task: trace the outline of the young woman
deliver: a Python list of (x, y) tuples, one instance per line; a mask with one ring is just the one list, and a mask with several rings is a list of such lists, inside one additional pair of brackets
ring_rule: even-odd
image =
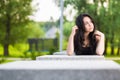
[(69, 38), (67, 49), (67, 54), (69, 55), (73, 55), (75, 53), (77, 55), (103, 55), (104, 49), (104, 34), (101, 32), (97, 30), (96, 29), (94, 22), (91, 16), (87, 14), (80, 14), (76, 19), (76, 23), (75, 21), (76, 25), (72, 28), (72, 31)]

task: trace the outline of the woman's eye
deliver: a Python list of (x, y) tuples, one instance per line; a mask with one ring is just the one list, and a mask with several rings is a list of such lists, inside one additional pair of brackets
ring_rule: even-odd
[(86, 25), (88, 25), (88, 21), (87, 23), (83, 23)]
[(84, 25), (87, 25), (92, 23), (92, 21), (84, 23)]

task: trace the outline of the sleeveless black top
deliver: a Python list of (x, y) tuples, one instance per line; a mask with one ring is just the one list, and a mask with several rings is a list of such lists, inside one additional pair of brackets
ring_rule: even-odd
[[(90, 42), (88, 46), (84, 47), (84, 45), (82, 44), (84, 42), (80, 41), (80, 39), (77, 36), (74, 36), (74, 51), (76, 55), (96, 55), (96, 47), (97, 47), (97, 42), (95, 36), (94, 35), (92, 39), (90, 39)], [(79, 42), (78, 41), (79, 41)], [(78, 42), (78, 43), (77, 42)]]
[(82, 47), (80, 52), (75, 52), (76, 55), (96, 55), (95, 49), (96, 50), (94, 47), (93, 49), (90, 47)]

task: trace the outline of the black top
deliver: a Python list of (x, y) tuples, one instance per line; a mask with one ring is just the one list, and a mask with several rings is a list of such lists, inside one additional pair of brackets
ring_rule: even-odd
[[(81, 50), (81, 52), (74, 53), (77, 55), (96, 55), (95, 51), (96, 50), (91, 48), (91, 47), (82, 47)], [(94, 51), (93, 52), (93, 50), (94, 50)]]

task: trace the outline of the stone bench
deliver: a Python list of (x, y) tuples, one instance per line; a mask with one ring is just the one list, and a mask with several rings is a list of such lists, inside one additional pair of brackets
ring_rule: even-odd
[[(47, 57), (52, 57), (52, 61), (51, 59), (47, 60), (44, 59), (40, 60), (40, 58), (36, 61), (18, 61), (5, 64), (0, 65), (0, 80), (120, 80), (120, 65), (114, 62), (115, 61), (100, 59), (96, 59), (95, 56), (93, 60), (92, 57), (90, 57), (86, 56), (86, 59), (84, 55), (84, 59), (76, 59), (75, 58), (80, 58), (82, 57), (81, 56), (74, 56), (74, 59), (73, 57), (67, 56), (56, 56), (57, 58), (50, 56)], [(43, 57), (42, 55), (41, 57)], [(69, 57), (71, 58), (68, 58)]]
[(40, 56), (36, 57), (36, 60), (105, 60), (104, 56), (92, 55), (93, 56), (87, 55), (75, 56), (61, 55), (46, 55), (44, 56)]
[(55, 52), (54, 51), (53, 55), (67, 55), (66, 49), (65, 51)]

